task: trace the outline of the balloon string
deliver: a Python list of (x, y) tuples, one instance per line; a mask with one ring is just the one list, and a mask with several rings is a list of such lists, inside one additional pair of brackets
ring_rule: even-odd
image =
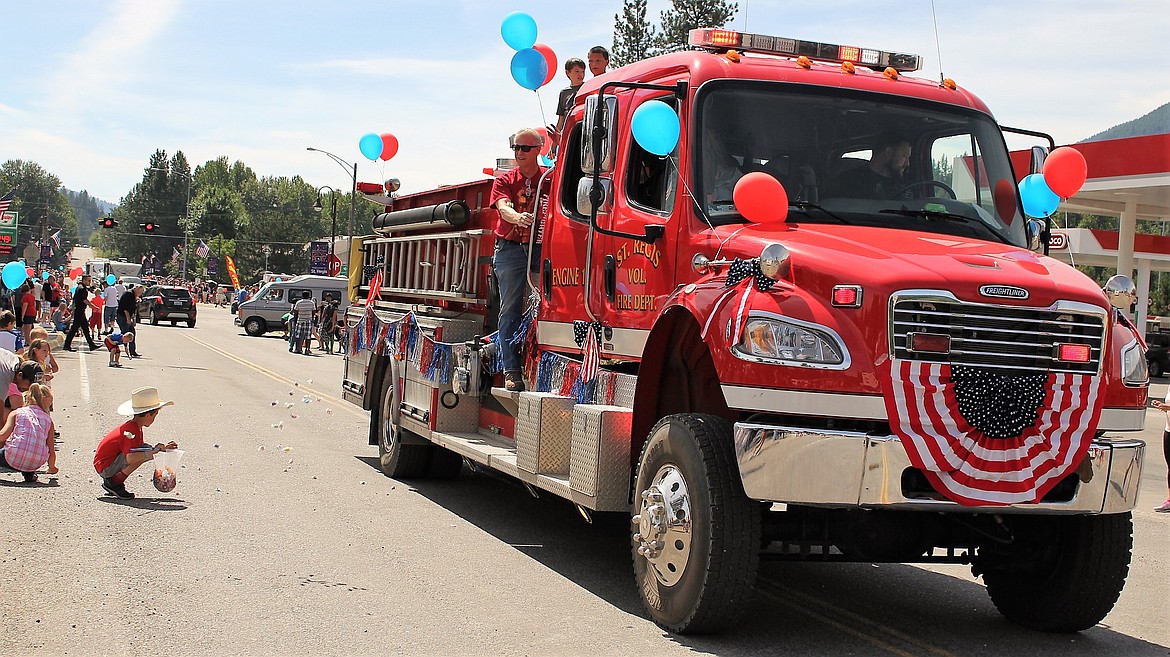
[(537, 90), (533, 90), (533, 92), (536, 96), (541, 116), (541, 126), (545, 126), (549, 124), (546, 118), (541, 99)]

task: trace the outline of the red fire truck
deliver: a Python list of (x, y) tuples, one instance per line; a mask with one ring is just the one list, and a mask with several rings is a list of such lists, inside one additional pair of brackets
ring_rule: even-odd
[[(914, 55), (720, 30), (695, 30), (690, 51), (663, 55), (608, 72), (582, 86), (559, 140), (559, 159), (542, 180), (523, 344), (527, 392), (509, 393), (500, 383), (491, 256), (497, 212), (489, 206), (491, 179), (402, 196), (374, 219), (374, 234), (362, 240), (361, 298), (347, 313), (350, 345), (342, 384), (345, 398), (371, 411), (369, 442), (378, 447), (385, 474), (399, 478), (455, 478), (465, 463), (506, 473), (531, 489), (570, 499), (581, 513), (628, 513), (636, 583), (650, 617), (667, 630), (689, 634), (724, 629), (748, 600), (760, 559), (971, 564), (999, 610), (1012, 621), (1045, 631), (1077, 631), (1094, 625), (1110, 611), (1127, 577), (1144, 443), (1123, 436), (1143, 428), (1148, 383), (1143, 342), (1120, 310), (1133, 302), (1133, 282), (1119, 275), (1103, 289), (1075, 270), (1044, 255), (1045, 226), (1024, 217), (1001, 127), (978, 98), (951, 82), (909, 77), (921, 61)], [(682, 129), (673, 151), (664, 157), (645, 150), (630, 126), (635, 109), (656, 100), (672, 108)], [(907, 146), (904, 181), (881, 195), (856, 184), (892, 132)], [(759, 171), (784, 187), (772, 217), (762, 221), (736, 205), (736, 179)]]

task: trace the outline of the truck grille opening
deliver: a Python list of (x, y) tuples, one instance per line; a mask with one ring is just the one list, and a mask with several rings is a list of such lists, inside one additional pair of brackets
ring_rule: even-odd
[[(1028, 372), (1060, 372), (1094, 374), (1099, 372), (1104, 338), (1105, 314), (1079, 309), (1064, 309), (1058, 304), (1051, 308), (1035, 308), (968, 303), (950, 299), (896, 296), (891, 307), (891, 348), (895, 359), (958, 364), (993, 369), (1006, 374)], [(938, 352), (909, 349), (910, 335), (923, 334), (949, 337), (949, 350)], [(1083, 362), (1070, 362), (1057, 359), (1060, 344), (1083, 344), (1089, 348), (1089, 359)]]
[[(922, 471), (916, 468), (907, 468), (902, 472), (901, 481), (901, 487), (903, 498), (910, 500), (920, 500), (947, 501), (946, 497), (935, 489)], [(1042, 498), (1041, 503), (1054, 503), (1071, 502), (1076, 496), (1079, 485), (1079, 476), (1074, 472), (1067, 475)]]

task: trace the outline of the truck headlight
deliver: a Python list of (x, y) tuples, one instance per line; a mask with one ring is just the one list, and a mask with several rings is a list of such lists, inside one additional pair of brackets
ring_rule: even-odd
[(1139, 386), (1147, 384), (1149, 379), (1145, 353), (1140, 344), (1135, 340), (1126, 345), (1121, 352), (1121, 371), (1124, 384), (1128, 386)]
[(747, 320), (741, 340), (734, 349), (737, 355), (753, 360), (789, 365), (823, 367), (835, 369), (846, 369), (849, 365), (848, 353), (838, 335), (827, 327), (776, 316), (761, 316), (753, 315)]

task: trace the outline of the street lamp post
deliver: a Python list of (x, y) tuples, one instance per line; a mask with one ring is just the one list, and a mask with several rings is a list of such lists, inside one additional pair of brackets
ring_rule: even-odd
[(318, 188), (317, 193), (317, 197), (312, 209), (319, 212), (323, 210), (321, 195), (322, 190), (328, 189), (331, 195), (331, 217), (332, 221), (331, 225), (330, 256), (334, 256), (334, 248), (336, 237), (336, 190), (330, 186), (325, 185)]
[(318, 152), (326, 155), (339, 164), (351, 178), (351, 190), (350, 199), (348, 236), (346, 254), (346, 262), (349, 263), (349, 255), (352, 250), (352, 239), (354, 231), (354, 220), (355, 202), (357, 190), (357, 163), (350, 163), (344, 160), (335, 154), (312, 147), (307, 147), (308, 151)]
[(271, 247), (267, 243), (261, 247), (265, 257), (264, 273), (267, 274), (268, 273), (269, 257), (272, 251)]

